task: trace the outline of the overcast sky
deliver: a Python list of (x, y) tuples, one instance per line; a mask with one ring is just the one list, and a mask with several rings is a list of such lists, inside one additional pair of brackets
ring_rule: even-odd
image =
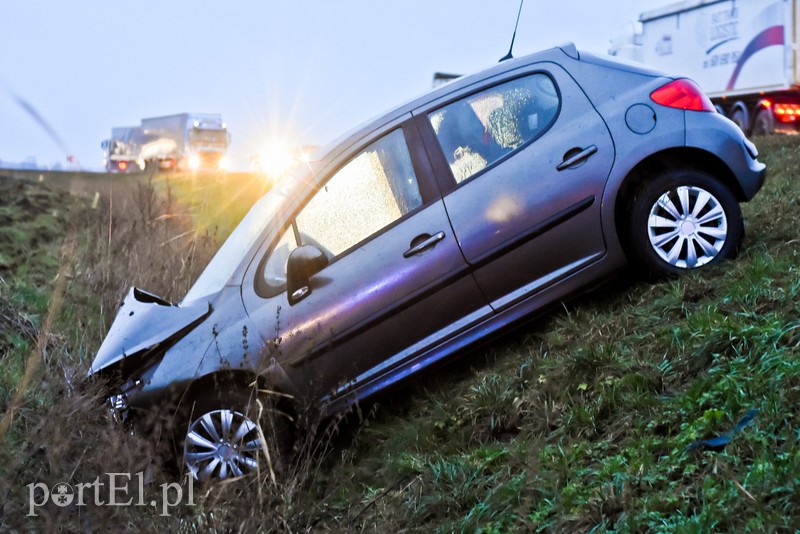
[[(250, 158), (276, 139), (291, 144), (322, 144), (371, 117), (430, 88), (434, 71), (471, 73), (496, 63), (507, 51), (519, 5), (518, 0), (358, 0), (209, 1), (197, 0), (96, 1), (92, 0), (29, 0), (0, 2), (0, 161), (19, 162), (33, 155), (40, 164), (64, 163), (68, 152), (85, 168), (100, 169), (103, 163), (100, 144), (114, 126), (138, 125), (140, 118), (186, 112), (222, 113), (232, 135), (231, 156), (236, 167), (245, 169)], [(610, 3), (593, 0), (525, 0), (513, 55), (519, 56), (568, 41), (587, 51), (606, 54), (610, 38), (637, 19), (640, 12), (670, 4), (670, 0), (618, 0)], [(63, 142), (63, 149), (18, 101), (25, 100)]]

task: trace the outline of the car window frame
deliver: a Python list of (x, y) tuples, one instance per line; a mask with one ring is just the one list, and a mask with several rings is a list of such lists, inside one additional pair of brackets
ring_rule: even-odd
[[(526, 149), (551, 130), (560, 116), (563, 105), (563, 94), (554, 74), (540, 66), (534, 69), (523, 72), (515, 72), (510, 77), (507, 72), (502, 78), (481, 83), (479, 87), (470, 86), (465, 92), (459, 92), (417, 109), (413, 113), (431, 164), (434, 169), (440, 193), (444, 196), (456, 189), (462, 187)], [(533, 137), (516, 148), (460, 182), (457, 181), (430, 120), (430, 115), (456, 102), (464, 100), (483, 92), (523, 78), (532, 76), (539, 74), (547, 76), (555, 88), (558, 99), (558, 107), (550, 122)]]
[(441, 200), (441, 195), (421, 136), (413, 117), (407, 114), (400, 120), (373, 129), (370, 134), (362, 138), (342, 153), (335, 164), (324, 172), (325, 179), (317, 181), (315, 185), (309, 187), (302, 201), (295, 206), (290, 215), (280, 224), (280, 230), (272, 238), (258, 262), (254, 278), (254, 291), (260, 298), (273, 298), (286, 292), (286, 283), (279, 286), (272, 286), (264, 280), (264, 271), (267, 262), (278, 243), (286, 231), (294, 231), (296, 242), (303, 246), (296, 225), (296, 218), (309, 202), (333, 177), (356, 157), (376, 142), (398, 130), (402, 131), (422, 199), (422, 203), (412, 210), (356, 243), (330, 260), (328, 266), (332, 265), (369, 242), (415, 215), (435, 202)]

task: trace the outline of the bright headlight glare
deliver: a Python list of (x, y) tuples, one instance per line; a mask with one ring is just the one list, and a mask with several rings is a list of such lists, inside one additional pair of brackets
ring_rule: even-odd
[(260, 161), (263, 172), (274, 177), (281, 177), (291, 169), (296, 164), (294, 152), (285, 145), (278, 143), (266, 147), (261, 156)]

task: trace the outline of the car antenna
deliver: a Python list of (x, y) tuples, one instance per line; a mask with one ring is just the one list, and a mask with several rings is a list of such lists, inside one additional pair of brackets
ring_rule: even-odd
[(506, 56), (502, 57), (498, 62), (502, 62), (509, 59), (513, 59), (512, 52), (516, 35), (518, 25), (524, 0), (520, 0), (520, 4), (513, 34), (509, 50)]

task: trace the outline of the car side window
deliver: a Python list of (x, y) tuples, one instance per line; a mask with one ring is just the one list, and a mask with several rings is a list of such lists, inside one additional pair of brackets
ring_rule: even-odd
[(447, 105), (429, 114), (429, 119), (457, 183), (462, 182), (545, 132), (555, 120), (560, 104), (560, 97), (554, 82), (549, 76), (543, 73), (535, 73), (490, 88)]
[(422, 205), (422, 198), (410, 155), (402, 129), (396, 129), (360, 152), (334, 174), (311, 199), (295, 218), (296, 228), (303, 245), (314, 245), (332, 259)]

